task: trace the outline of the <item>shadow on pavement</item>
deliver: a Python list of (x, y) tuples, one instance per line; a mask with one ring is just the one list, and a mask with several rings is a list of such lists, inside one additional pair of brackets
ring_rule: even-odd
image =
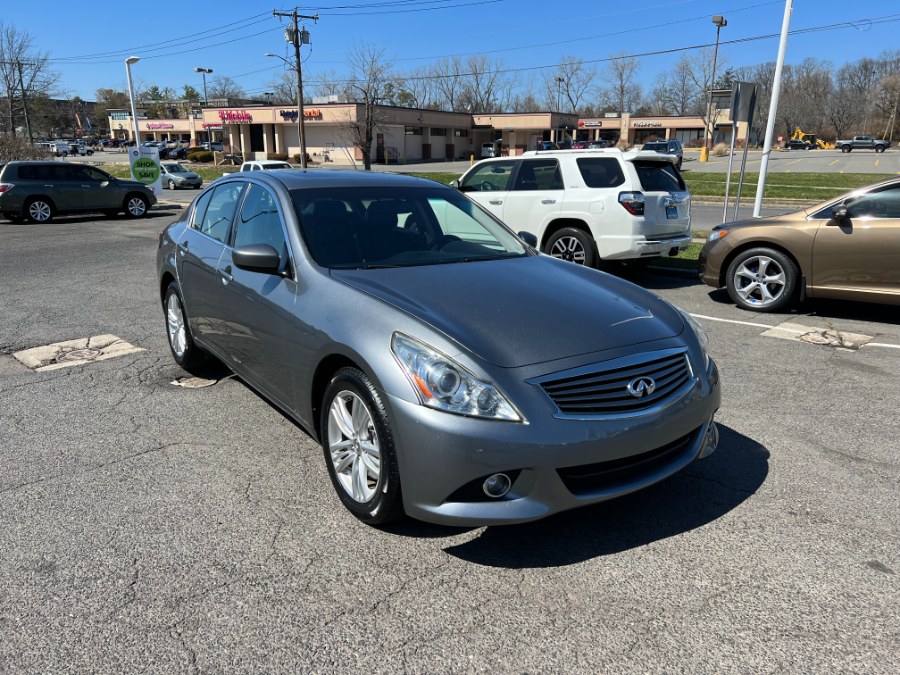
[[(635, 548), (701, 527), (716, 520), (741, 504), (758, 490), (767, 476), (769, 452), (757, 442), (721, 424), (719, 450), (708, 459), (696, 462), (666, 481), (628, 496), (568, 512), (532, 524), (488, 527), (476, 539), (444, 549), (451, 555), (473, 563), (492, 567), (517, 568), (559, 567)], [(447, 528), (448, 532), (459, 533), (458, 529)]]

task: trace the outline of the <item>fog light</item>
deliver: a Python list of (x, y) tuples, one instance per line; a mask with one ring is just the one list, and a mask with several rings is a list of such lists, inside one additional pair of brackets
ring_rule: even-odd
[(490, 476), (483, 482), (483, 490), (486, 495), (493, 498), (500, 498), (507, 494), (511, 486), (511, 480), (505, 473), (498, 473)]
[(704, 446), (698, 458), (704, 458), (710, 456), (717, 448), (719, 440), (719, 434), (717, 426), (712, 420), (707, 427), (704, 442)]

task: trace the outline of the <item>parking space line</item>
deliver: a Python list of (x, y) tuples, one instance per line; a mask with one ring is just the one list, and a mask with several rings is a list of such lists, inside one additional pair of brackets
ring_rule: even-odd
[[(777, 329), (782, 332), (802, 335), (809, 332), (808, 328), (799, 329), (791, 326), (786, 322), (777, 325), (773, 325), (747, 321), (728, 319), (693, 313), (690, 313), (691, 316), (698, 319), (731, 324), (747, 326), (757, 328), (763, 328), (767, 330)], [(883, 343), (875, 342), (870, 342), (859, 345), (861, 347), (875, 347), (896, 349), (900, 349), (900, 344)]]
[(838, 159), (836, 159), (830, 163), (829, 166), (832, 166), (836, 164), (841, 160)]

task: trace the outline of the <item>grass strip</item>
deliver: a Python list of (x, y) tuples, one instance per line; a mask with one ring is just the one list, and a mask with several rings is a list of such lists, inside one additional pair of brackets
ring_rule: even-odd
[[(814, 201), (823, 201), (860, 187), (881, 181), (891, 177), (885, 174), (790, 173), (768, 173), (764, 198), (771, 199), (794, 199)], [(685, 172), (683, 176), (689, 191), (694, 196), (704, 196), (723, 197), (726, 183), (727, 173), (705, 173)], [(742, 198), (755, 198), (759, 173), (746, 173), (742, 193)], [(735, 194), (739, 174), (732, 174), (731, 195)]]

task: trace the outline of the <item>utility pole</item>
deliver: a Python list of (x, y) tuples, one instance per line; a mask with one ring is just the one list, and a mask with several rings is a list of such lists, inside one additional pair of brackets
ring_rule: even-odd
[(301, 168), (307, 169), (304, 110), (302, 82), (302, 69), (300, 51), (301, 44), (309, 44), (308, 33), (304, 30), (301, 35), (298, 23), (299, 19), (309, 19), (317, 23), (318, 15), (311, 16), (298, 14), (298, 8), (296, 7), (290, 12), (281, 12), (273, 9), (273, 16), (291, 18), (294, 26), (286, 31), (287, 41), (293, 43), (295, 54), (295, 64), (297, 80), (298, 116), (298, 124)]
[(17, 60), (16, 62), (19, 78), (19, 82), (22, 93), (24, 114), (27, 131), (30, 144), (34, 144), (32, 130), (28, 114), (27, 95), (24, 84), (23, 75), (22, 62)]

